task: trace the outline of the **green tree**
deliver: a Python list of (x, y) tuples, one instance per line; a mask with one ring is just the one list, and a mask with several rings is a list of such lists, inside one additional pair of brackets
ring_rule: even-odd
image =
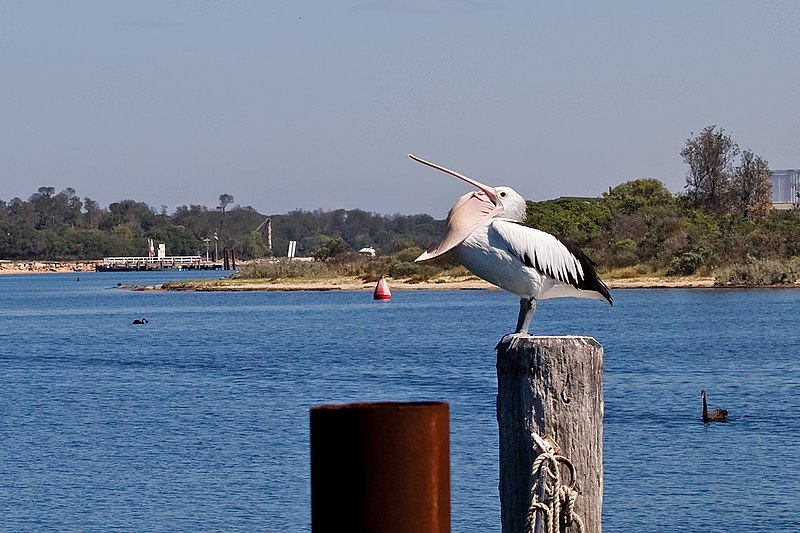
[(206, 206), (196, 205), (188, 206), (184, 205), (177, 208), (172, 218), (175, 223), (187, 228), (200, 238), (211, 238), (214, 231), (214, 226), (209, 215), (209, 211)]
[(527, 225), (551, 233), (572, 243), (579, 246), (586, 246), (601, 234), (601, 226), (608, 218), (610, 214), (607, 206), (598, 200), (566, 199), (538, 202), (528, 202), (527, 213)]
[(66, 225), (73, 230), (81, 224), (82, 220), (82, 213), (83, 203), (77, 195), (75, 189), (68, 187), (56, 195), (54, 204), (56, 217), (60, 223)]
[(739, 152), (739, 148), (730, 135), (726, 134), (724, 128), (717, 129), (716, 124), (704, 128), (702, 132), (696, 136), (688, 139), (680, 154), (689, 168), (686, 177), (687, 194), (693, 207), (705, 209), (718, 213), (722, 213), (729, 210), (730, 183), (733, 172), (733, 160)]
[(261, 258), (269, 255), (269, 251), (265, 243), (263, 234), (259, 231), (251, 231), (250, 233), (246, 234), (240, 244), (236, 248), (240, 250), (241, 255), (243, 259), (248, 259)]
[(764, 217), (771, 211), (771, 184), (770, 177), (771, 173), (766, 160), (754, 154), (749, 150), (743, 150), (740, 163), (734, 170), (731, 185), (734, 211), (740, 216), (747, 217)]
[(613, 213), (621, 213), (631, 214), (642, 208), (647, 206), (670, 205), (674, 203), (674, 197), (661, 181), (651, 178), (645, 178), (628, 181), (613, 188), (607, 193), (603, 194), (604, 202)]
[(320, 242), (320, 246), (314, 254), (314, 259), (321, 261), (325, 261), (336, 258), (351, 250), (348, 245), (342, 237), (338, 236), (331, 237), (323, 235), (319, 237)]
[(88, 197), (84, 197), (83, 202), (83, 208), (84, 212), (83, 217), (83, 226), (92, 229), (98, 229), (100, 224), (107, 213), (100, 205), (98, 202)]
[(38, 222), (39, 218), (34, 206), (31, 202), (24, 201), (17, 196), (8, 202), (7, 206), (8, 220), (17, 227), (28, 229), (34, 229)]
[(43, 229), (49, 227), (53, 227), (55, 224), (54, 201), (55, 187), (43, 186), (38, 188), (37, 192), (32, 195), (29, 199), (38, 218), (36, 225), (36, 229)]
[(218, 208), (221, 212), (221, 218), (219, 228), (219, 232), (221, 235), (224, 224), (226, 210), (227, 206), (233, 202), (234, 198), (231, 194), (221, 194), (219, 197), (219, 204)]
[(112, 230), (120, 226), (126, 226), (136, 234), (140, 235), (148, 231), (155, 224), (156, 214), (152, 207), (143, 202), (138, 202), (130, 199), (126, 199), (119, 202), (115, 202), (109, 205), (109, 213), (106, 218), (101, 224), (101, 229)]

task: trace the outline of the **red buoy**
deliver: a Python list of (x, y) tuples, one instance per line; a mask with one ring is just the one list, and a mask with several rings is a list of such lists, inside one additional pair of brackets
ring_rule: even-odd
[(389, 300), (391, 297), (391, 293), (387, 282), (386, 281), (384, 276), (381, 276), (377, 283), (373, 294), (373, 298), (377, 300)]

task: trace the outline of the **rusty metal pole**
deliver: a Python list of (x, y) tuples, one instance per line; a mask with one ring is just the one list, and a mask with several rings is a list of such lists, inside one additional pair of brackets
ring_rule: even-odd
[(393, 402), (318, 406), (310, 409), (312, 533), (342, 532), (367, 533), (450, 533), (449, 407), (447, 403), (435, 402), (391, 403)]

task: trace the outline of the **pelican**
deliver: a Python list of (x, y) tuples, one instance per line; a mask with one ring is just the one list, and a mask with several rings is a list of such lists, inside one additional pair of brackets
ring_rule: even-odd
[(440, 243), (419, 256), (415, 261), (427, 261), (452, 250), (457, 260), (475, 275), (499, 287), (520, 297), (520, 307), (515, 334), (527, 334), (536, 308), (537, 300), (560, 297), (573, 297), (612, 301), (608, 288), (595, 271), (596, 264), (578, 248), (548, 233), (523, 225), (526, 218), (526, 200), (510, 187), (491, 187), (453, 171), (409, 154), (412, 159), (465, 181), (478, 189), (460, 197), (450, 211), (446, 220), (447, 230)]

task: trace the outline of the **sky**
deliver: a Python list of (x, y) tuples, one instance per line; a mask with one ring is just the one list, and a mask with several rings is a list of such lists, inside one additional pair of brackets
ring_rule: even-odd
[(386, 214), (426, 213), (441, 219), (469, 185), (408, 159), (409, 152), (491, 185), (509, 185), (529, 200), (600, 195), (610, 187), (637, 178), (659, 178), (673, 193), (683, 190), (687, 168), (679, 154), (688, 139), (710, 124), (725, 129), (741, 147), (765, 158), (774, 170), (800, 166), (800, 1), (549, 2), (482, 0), (440, 0), (238, 1), (0, 0), (0, 199), (27, 198), (40, 187), (70, 188), (105, 205), (127, 198), (145, 202), (158, 210), (193, 204), (216, 207), (222, 193), (265, 214), (281, 214), (296, 209), (357, 209)]

